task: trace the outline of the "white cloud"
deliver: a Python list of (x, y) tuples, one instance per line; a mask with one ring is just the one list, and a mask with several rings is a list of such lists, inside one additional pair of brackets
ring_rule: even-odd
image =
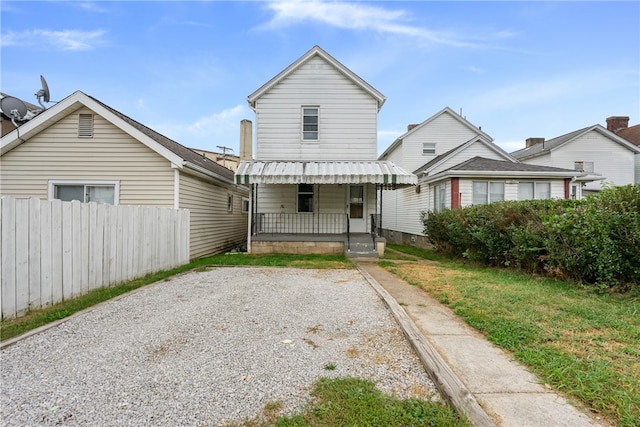
[(51, 47), (63, 50), (80, 51), (92, 50), (99, 46), (107, 44), (103, 37), (106, 32), (103, 30), (85, 31), (77, 30), (67, 30), (57, 31), (51, 30), (37, 29), (20, 32), (9, 32), (2, 35), (1, 46), (20, 46), (20, 47), (33, 46)]
[[(318, 0), (307, 1), (293, 0), (269, 2), (267, 8), (275, 12), (274, 18), (264, 28), (277, 28), (303, 22), (314, 21), (338, 28), (358, 30), (374, 31), (387, 34), (407, 36), (434, 43), (460, 47), (479, 46), (476, 42), (465, 40), (462, 36), (452, 32), (430, 30), (426, 28), (408, 24), (410, 20), (408, 13), (403, 10), (391, 10), (380, 7), (365, 5), (358, 3), (326, 2)], [(502, 38), (507, 37), (512, 34), (504, 31), (496, 34), (493, 38)]]
[(221, 135), (227, 133), (231, 129), (238, 129), (238, 135), (239, 133), (239, 123), (247, 111), (244, 106), (239, 104), (231, 108), (199, 118), (187, 127), (187, 131), (191, 134), (197, 137), (200, 137), (208, 135)]

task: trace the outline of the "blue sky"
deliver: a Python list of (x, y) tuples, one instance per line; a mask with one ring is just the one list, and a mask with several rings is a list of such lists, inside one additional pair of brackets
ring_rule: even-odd
[(551, 138), (597, 123), (605, 125), (606, 116), (629, 115), (631, 125), (640, 122), (640, 2), (570, 2), (352, 1), (248, 1), (148, 1), (138, 2), (94, 1), (1, 1), (1, 91), (35, 104), (42, 74), (48, 82), (52, 101), (59, 101), (78, 89), (186, 146), (220, 152), (217, 146), (227, 146), (237, 155), (240, 119), (256, 120), (246, 101), (247, 96), (317, 44), (388, 97), (379, 114), (379, 154), (404, 132), (408, 123), (419, 123), (448, 106), (493, 137), (496, 143), (509, 152), (522, 148), (527, 137)]

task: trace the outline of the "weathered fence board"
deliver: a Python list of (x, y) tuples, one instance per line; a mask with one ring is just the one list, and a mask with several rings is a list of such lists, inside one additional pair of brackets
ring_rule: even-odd
[(2, 319), (20, 316), (29, 310), (46, 306), (79, 296), (91, 290), (120, 283), (155, 272), (172, 268), (189, 262), (189, 210), (123, 205), (115, 206), (90, 203), (51, 201), (2, 197), (0, 201), (0, 306)]

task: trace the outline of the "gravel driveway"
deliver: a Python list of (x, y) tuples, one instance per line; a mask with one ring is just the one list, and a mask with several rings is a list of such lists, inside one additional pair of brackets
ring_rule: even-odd
[[(138, 426), (212, 426), (257, 415), (266, 403), (280, 400), (287, 412), (300, 409), (308, 397), (309, 388), (318, 377), (354, 376), (375, 381), (381, 390), (403, 397), (438, 398), (435, 388), (384, 303), (357, 270), (319, 270), (280, 268), (215, 268), (199, 272), (193, 271), (141, 289), (122, 298), (104, 303), (57, 326), (12, 345), (1, 352), (1, 377), (0, 416), (5, 426), (61, 425)], [(329, 365), (336, 365), (334, 370), (325, 369)]]

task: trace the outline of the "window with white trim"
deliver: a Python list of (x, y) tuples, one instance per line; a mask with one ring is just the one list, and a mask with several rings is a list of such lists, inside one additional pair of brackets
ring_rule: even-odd
[(593, 173), (594, 171), (594, 162), (592, 161), (575, 161), (574, 164), (574, 170), (582, 172), (586, 172)]
[(504, 200), (504, 182), (478, 181), (473, 181), (472, 186), (472, 190), (473, 204), (486, 204)]
[(432, 155), (436, 154), (436, 144), (434, 143), (423, 143), (422, 146), (422, 154), (425, 155)]
[(102, 204), (108, 204), (115, 205), (119, 204), (119, 182), (115, 181), (89, 181), (51, 180), (49, 183), (49, 200), (58, 199), (64, 201), (72, 201), (77, 200), (84, 203), (95, 202)]
[(434, 191), (434, 211), (438, 212), (442, 211), (446, 209), (446, 184), (440, 184), (435, 186)]
[(233, 210), (233, 194), (229, 193), (228, 192), (227, 210), (228, 212), (232, 212)]
[(550, 182), (537, 182), (519, 182), (518, 187), (518, 200), (551, 199), (551, 186)]
[(243, 197), (242, 200), (242, 213), (248, 213), (249, 211), (249, 199)]
[(319, 107), (310, 107), (302, 107), (302, 121), (303, 125), (302, 130), (302, 140), (315, 141), (319, 140)]
[(311, 184), (298, 184), (297, 209), (297, 213), (313, 213), (313, 206), (314, 186)]

